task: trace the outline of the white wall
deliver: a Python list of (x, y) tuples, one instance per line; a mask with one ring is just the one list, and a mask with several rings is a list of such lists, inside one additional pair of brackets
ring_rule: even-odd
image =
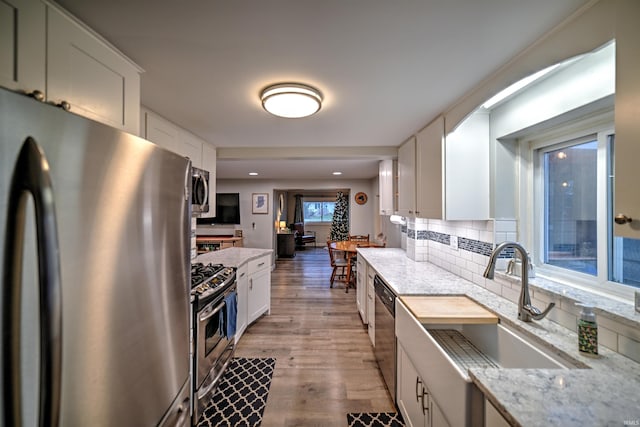
[[(218, 179), (216, 192), (238, 192), (240, 196), (241, 226), (230, 227), (229, 235), (233, 233), (233, 228), (242, 229), (245, 247), (265, 248), (270, 249), (275, 248), (275, 212), (277, 212), (277, 200), (274, 201), (274, 192), (278, 190), (299, 189), (319, 190), (324, 189), (350, 189), (349, 203), (350, 209), (350, 225), (352, 234), (368, 234), (375, 236), (374, 222), (377, 216), (377, 207), (374, 202), (377, 191), (373, 192), (373, 180), (328, 180), (324, 181), (316, 180), (266, 180), (254, 179), (231, 180)], [(251, 205), (251, 193), (269, 193), (269, 211), (268, 215), (258, 214), (252, 214)], [(356, 204), (353, 198), (356, 193), (361, 191), (366, 193), (369, 199), (367, 203), (363, 205)], [(318, 241), (319, 246), (323, 243)]]

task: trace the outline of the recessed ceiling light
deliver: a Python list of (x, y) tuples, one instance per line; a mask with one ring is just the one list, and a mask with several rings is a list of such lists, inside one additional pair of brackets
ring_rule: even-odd
[(261, 100), (264, 109), (270, 113), (277, 116), (287, 118), (300, 118), (309, 116), (319, 111), (322, 101), (321, 93), (316, 89), (307, 85), (295, 83), (285, 83), (272, 85), (264, 89), (261, 94)]
[(331, 174), (335, 175), (342, 175), (342, 172), (338, 171), (336, 171)]
[(257, 176), (260, 175), (256, 172), (249, 172), (249, 175), (252, 176)]

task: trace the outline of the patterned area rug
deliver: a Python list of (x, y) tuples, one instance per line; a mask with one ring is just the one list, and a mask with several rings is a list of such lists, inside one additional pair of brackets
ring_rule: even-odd
[(389, 412), (384, 413), (348, 413), (347, 417), (348, 427), (404, 427), (403, 419), (399, 413)]
[(219, 384), (210, 406), (206, 408), (200, 421), (198, 427), (240, 426), (245, 427), (260, 425), (266, 403), (275, 364), (275, 358), (234, 358), (225, 372)]

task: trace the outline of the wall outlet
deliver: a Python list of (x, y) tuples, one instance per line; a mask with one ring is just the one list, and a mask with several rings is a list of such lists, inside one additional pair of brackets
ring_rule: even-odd
[(453, 250), (457, 251), (458, 249), (458, 237), (456, 236), (451, 235), (450, 238), (450, 248)]
[(635, 310), (640, 313), (640, 291), (636, 291), (635, 294)]

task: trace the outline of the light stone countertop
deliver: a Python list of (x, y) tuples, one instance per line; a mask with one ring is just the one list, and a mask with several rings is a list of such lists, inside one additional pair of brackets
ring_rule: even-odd
[(244, 263), (264, 255), (273, 253), (273, 249), (246, 248), (244, 247), (232, 247), (221, 250), (209, 252), (198, 256), (192, 261), (193, 263), (200, 262), (206, 264), (210, 263), (217, 264), (222, 264), (229, 267), (238, 267)]
[(472, 380), (508, 421), (514, 426), (547, 426), (566, 425), (605, 426), (640, 425), (640, 364), (600, 345), (598, 358), (590, 358), (579, 353), (577, 349), (577, 334), (547, 319), (528, 323), (517, 320), (517, 305), (508, 300), (428, 262), (416, 262), (406, 257), (404, 249), (359, 248), (358, 252), (378, 273), (397, 295), (466, 295), (496, 314), (501, 318), (501, 322), (519, 331), (536, 343), (586, 369), (470, 369), (469, 373)]

